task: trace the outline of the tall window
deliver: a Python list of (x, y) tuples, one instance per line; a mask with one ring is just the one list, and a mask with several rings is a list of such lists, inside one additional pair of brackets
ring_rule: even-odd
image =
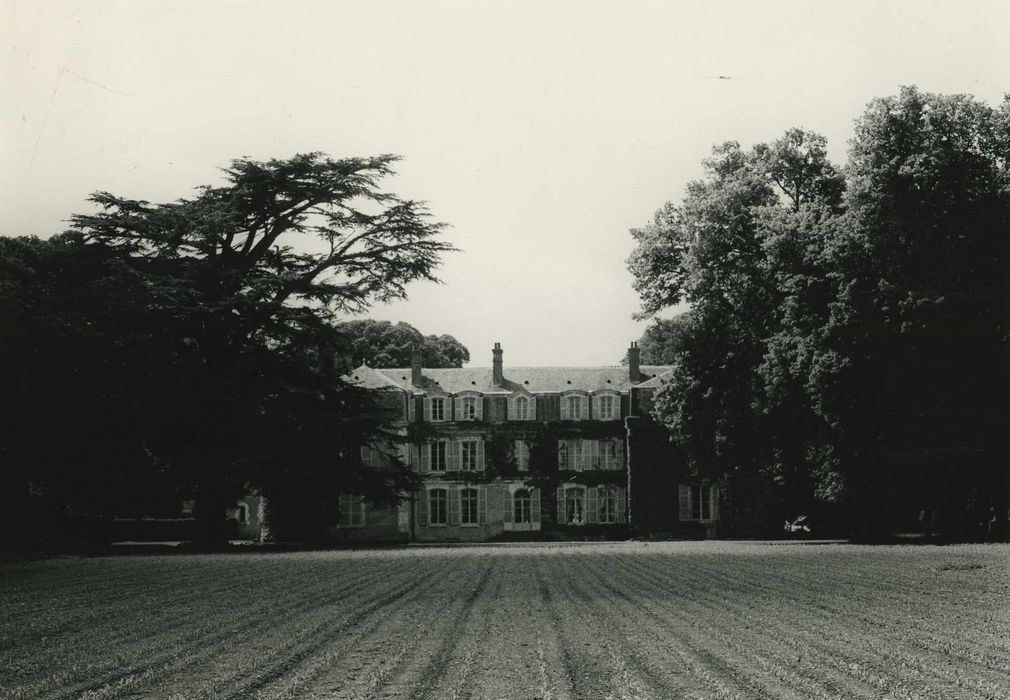
[(464, 397), (462, 400), (462, 420), (474, 420), (477, 416), (476, 403), (477, 399), (474, 397)]
[(558, 443), (558, 469), (565, 470), (569, 469), (569, 463), (568, 441), (563, 440)]
[(364, 525), (364, 504), (362, 500), (359, 496), (352, 494), (341, 494), (339, 500), (339, 524), (344, 527), (360, 527)]
[(429, 505), (429, 525), (447, 525), (447, 509), (448, 501), (447, 490), (443, 488), (435, 488), (428, 491)]
[(513, 522), (520, 524), (531, 522), (531, 495), (528, 489), (518, 489), (513, 496)]
[(691, 486), (692, 518), (696, 520), (710, 520), (712, 517), (712, 512), (711, 489), (705, 483)]
[(476, 440), (463, 440), (461, 443), (461, 463), (460, 468), (465, 471), (475, 471), (478, 467), (478, 445)]
[(518, 397), (515, 401), (515, 406), (516, 414), (514, 418), (516, 420), (524, 421), (528, 419), (529, 409), (529, 400), (525, 397)]
[(236, 517), (238, 524), (244, 525), (248, 523), (248, 506), (245, 502), (240, 502), (237, 506), (237, 510)]
[(597, 398), (596, 401), (598, 409), (598, 414), (597, 418), (603, 420), (610, 420), (614, 418), (614, 406), (615, 404), (614, 397), (610, 395), (605, 395)]
[(529, 445), (524, 441), (518, 439), (515, 443), (515, 458), (518, 471), (529, 471)]
[(478, 493), (477, 489), (471, 488), (465, 488), (460, 491), (460, 512), (462, 525), (478, 525)]
[(446, 471), (447, 459), (447, 441), (436, 441), (431, 443), (430, 464), (430, 470), (435, 471), (442, 472)]
[(431, 421), (445, 421), (445, 400), (442, 398), (431, 398)]
[(581, 420), (582, 400), (582, 396), (567, 396), (568, 412), (568, 416), (569, 420)]
[(602, 469), (616, 469), (618, 466), (618, 445), (616, 440), (605, 440), (600, 442), (600, 465)]
[(584, 506), (585, 502), (584, 489), (580, 488), (572, 488), (564, 490), (566, 521), (569, 524), (582, 525), (585, 521)]
[(617, 498), (616, 489), (604, 487), (600, 487), (598, 492), (599, 512), (599, 522), (602, 524), (611, 524), (616, 522), (616, 513), (617, 507), (616, 496)]

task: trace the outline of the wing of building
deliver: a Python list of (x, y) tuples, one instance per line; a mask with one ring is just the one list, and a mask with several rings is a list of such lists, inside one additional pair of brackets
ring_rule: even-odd
[(363, 388), (381, 392), (399, 417), (390, 428), (400, 437), (396, 444), (362, 447), (362, 460), (377, 467), (383, 459), (400, 458), (421, 476), (422, 486), (394, 508), (372, 506), (353, 494), (339, 494), (339, 521), (329, 529), (333, 539), (365, 541), (482, 541), (494, 538), (581, 537), (621, 538), (637, 530), (696, 537), (716, 535), (719, 497), (716, 487), (686, 479), (677, 453), (664, 431), (647, 417), (650, 400), (670, 366), (640, 366), (637, 343), (629, 348), (627, 366), (599, 367), (505, 367), (500, 343), (494, 345), (491, 368), (423, 368), (417, 355), (411, 368), (377, 369), (363, 365), (351, 371), (345, 379)]

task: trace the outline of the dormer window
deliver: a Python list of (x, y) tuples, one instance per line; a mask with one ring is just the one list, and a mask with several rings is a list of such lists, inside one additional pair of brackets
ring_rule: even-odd
[(471, 394), (467, 395), (465, 394), (456, 398), (456, 421), (470, 421), (482, 419), (482, 397), (479, 395)]
[(561, 420), (579, 421), (588, 419), (588, 414), (587, 397), (581, 394), (569, 393), (561, 396)]
[(528, 410), (528, 399), (524, 397), (520, 397), (515, 400), (515, 420), (527, 420)]
[(615, 420), (620, 418), (620, 408), (619, 395), (611, 392), (607, 392), (594, 395), (593, 400), (593, 419), (598, 420)]
[(447, 399), (443, 397), (431, 397), (425, 399), (425, 420), (428, 422), (442, 422), (448, 420)]
[(462, 400), (462, 416), (463, 420), (472, 420), (476, 418), (476, 400), (472, 397), (467, 397)]
[(534, 396), (520, 394), (511, 396), (509, 404), (509, 419), (515, 421), (530, 421), (536, 419), (536, 405)]

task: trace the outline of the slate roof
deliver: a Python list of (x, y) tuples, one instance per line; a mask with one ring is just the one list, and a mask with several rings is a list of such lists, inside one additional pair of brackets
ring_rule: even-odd
[(363, 365), (347, 374), (348, 380), (368, 389), (396, 388), (406, 391), (451, 394), (473, 391), (485, 394), (505, 394), (517, 392), (542, 393), (557, 393), (574, 390), (592, 392), (611, 390), (626, 393), (632, 386), (651, 387), (657, 376), (670, 371), (670, 366), (641, 366), (643, 382), (631, 383), (627, 366), (601, 367), (505, 367), (504, 372), (504, 385), (496, 388), (492, 382), (492, 368), (476, 368), (422, 369), (423, 387), (411, 387), (411, 368), (376, 369)]

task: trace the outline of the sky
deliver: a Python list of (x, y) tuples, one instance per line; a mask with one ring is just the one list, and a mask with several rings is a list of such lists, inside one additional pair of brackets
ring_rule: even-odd
[(0, 235), (51, 235), (62, 231), (70, 214), (91, 211), (86, 197), (97, 189), (155, 202), (191, 195), (195, 186), (220, 182), (220, 168), (239, 156), (265, 160), (318, 150), (339, 157), (394, 153), (404, 156), (387, 188), (406, 198), (425, 200), (459, 252), (446, 256), (438, 273), (443, 284), (413, 283), (406, 301), (374, 306), (370, 318), (411, 323), (425, 334), (452, 334), (470, 349), (474, 366), (489, 366), (494, 342), (503, 343), (505, 365), (615, 365), (648, 324), (631, 318), (639, 304), (624, 262), (634, 247), (629, 229), (646, 224), (665, 201), (679, 201), (713, 144), (733, 139), (747, 146), (774, 139), (795, 125), (826, 135), (835, 163), (843, 164), (854, 121), (870, 101), (912, 84), (931, 92), (968, 93), (996, 105), (1010, 89), (1010, 3), (906, 1), (756, 2), (390, 2), (154, 0), (86, 1), (8, 0), (0, 11), (3, 66), (0, 76)]

